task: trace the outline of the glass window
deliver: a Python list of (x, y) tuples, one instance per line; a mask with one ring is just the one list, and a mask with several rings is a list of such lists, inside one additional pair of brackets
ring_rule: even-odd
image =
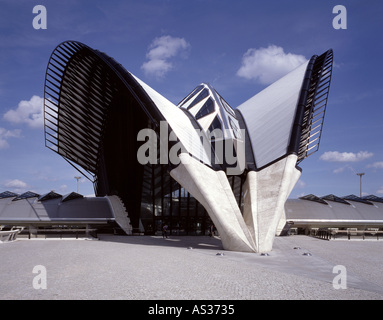
[(229, 117), (229, 122), (234, 134), (235, 138), (239, 139), (240, 138), (239, 129), (235, 123), (232, 119), (233, 118)]
[(234, 111), (231, 107), (218, 93), (219, 92), (216, 92), (219, 97), (224, 108), (228, 113), (235, 117), (235, 113)]
[(215, 111), (214, 103), (212, 99), (210, 97), (201, 108), (198, 112), (195, 117), (197, 120), (209, 114), (210, 114)]
[[(222, 128), (220, 120), (219, 121), (218, 116), (216, 116), (208, 129), (208, 134), (212, 136), (211, 137), (212, 141), (213, 140), (217, 138), (221, 138), (223, 137), (222, 132)], [(211, 134), (215, 129), (220, 129), (220, 131), (218, 130), (215, 133), (215, 135), (212, 135)], [(221, 134), (218, 134), (219, 133)]]
[(31, 198), (38, 197), (36, 198), (40, 197), (40, 195), (30, 191), (28, 191), (18, 196), (11, 201), (16, 201), (18, 200)]
[(209, 95), (209, 90), (205, 88), (194, 100), (188, 107), (187, 109), (189, 110), (191, 108), (199, 102), (205, 98)]
[(5, 191), (5, 192), (0, 193), (0, 198), (5, 198), (16, 197), (19, 195), (17, 194), (9, 191)]
[(185, 98), (177, 105), (181, 106), (183, 105), (193, 97), (200, 91), (205, 87), (202, 85), (197, 86), (186, 98)]
[(345, 204), (350, 205), (350, 203), (343, 199), (332, 194), (329, 194), (329, 195), (322, 197), (321, 198), (325, 200), (333, 201)]

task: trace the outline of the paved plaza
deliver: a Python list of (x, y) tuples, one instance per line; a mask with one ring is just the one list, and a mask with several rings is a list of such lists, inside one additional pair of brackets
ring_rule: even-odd
[[(203, 299), (218, 300), (293, 299), (383, 299), (383, 278), (382, 273), (383, 251), (383, 240), (335, 240), (327, 241), (305, 236), (276, 237), (273, 251), (266, 255), (237, 252), (224, 251), (219, 238), (201, 237), (170, 237), (166, 239), (156, 236), (125, 236), (99, 235), (100, 240), (50, 239), (21, 239), (14, 242), (0, 244), (1, 267), (0, 276), (0, 299), (83, 299), (198, 300)], [(46, 289), (35, 289), (33, 285), (34, 278), (43, 274), (33, 272), (34, 266), (43, 266), (46, 271)], [(342, 274), (333, 273), (334, 266), (342, 266), (347, 273), (342, 280), (346, 281), (347, 289), (335, 289), (333, 285), (334, 278)]]

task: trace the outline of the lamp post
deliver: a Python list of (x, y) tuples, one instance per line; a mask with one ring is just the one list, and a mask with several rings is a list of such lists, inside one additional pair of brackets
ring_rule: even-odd
[(362, 176), (366, 174), (364, 173), (356, 173), (356, 176), (357, 174), (360, 178), (360, 197), (362, 197)]
[(82, 177), (78, 176), (73, 177), (77, 180), (77, 193), (79, 193), (79, 179), (82, 179), (80, 178)]

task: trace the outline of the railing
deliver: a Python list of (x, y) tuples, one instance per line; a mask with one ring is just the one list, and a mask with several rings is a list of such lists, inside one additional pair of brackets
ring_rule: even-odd
[(61, 228), (53, 229), (48, 228), (44, 229), (36, 229), (32, 232), (29, 233), (28, 237), (30, 240), (33, 236), (38, 237), (39, 234), (45, 236), (45, 239), (49, 238), (49, 236), (57, 236), (61, 239), (62, 239), (64, 234), (68, 235), (69, 234), (73, 236), (77, 239), (79, 238), (79, 234), (83, 234), (86, 236), (90, 236), (96, 238), (97, 238), (97, 229), (89, 228), (65, 228), (59, 229)]
[(16, 228), (18, 229), (14, 229), (5, 231), (0, 231), (0, 243), (7, 242), (15, 241), (17, 237), (17, 235), (24, 229), (22, 228)]
[(310, 235), (321, 239), (328, 240), (345, 237), (349, 240), (354, 239), (361, 239), (365, 240), (367, 238), (372, 238), (378, 240), (383, 233), (383, 231), (381, 231), (377, 228), (368, 228), (364, 230), (359, 230), (356, 228), (348, 228), (344, 230), (340, 230), (337, 228), (312, 228), (310, 231)]

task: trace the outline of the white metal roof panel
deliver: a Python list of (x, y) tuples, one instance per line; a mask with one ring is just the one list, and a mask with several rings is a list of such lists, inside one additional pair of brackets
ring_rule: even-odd
[(247, 127), (253, 148), (255, 160), (257, 167), (262, 167), (286, 154), (290, 140), (291, 130), (294, 119), (301, 88), (308, 63), (308, 61), (294, 70), (242, 104), (238, 108), (242, 114)]
[(206, 164), (211, 164), (211, 160), (206, 151), (201, 143), (200, 135), (195, 129), (189, 119), (183, 111), (175, 105), (153, 89), (138, 78), (133, 75), (137, 81), (147, 93), (167, 121), (169, 125), (189, 153)]

